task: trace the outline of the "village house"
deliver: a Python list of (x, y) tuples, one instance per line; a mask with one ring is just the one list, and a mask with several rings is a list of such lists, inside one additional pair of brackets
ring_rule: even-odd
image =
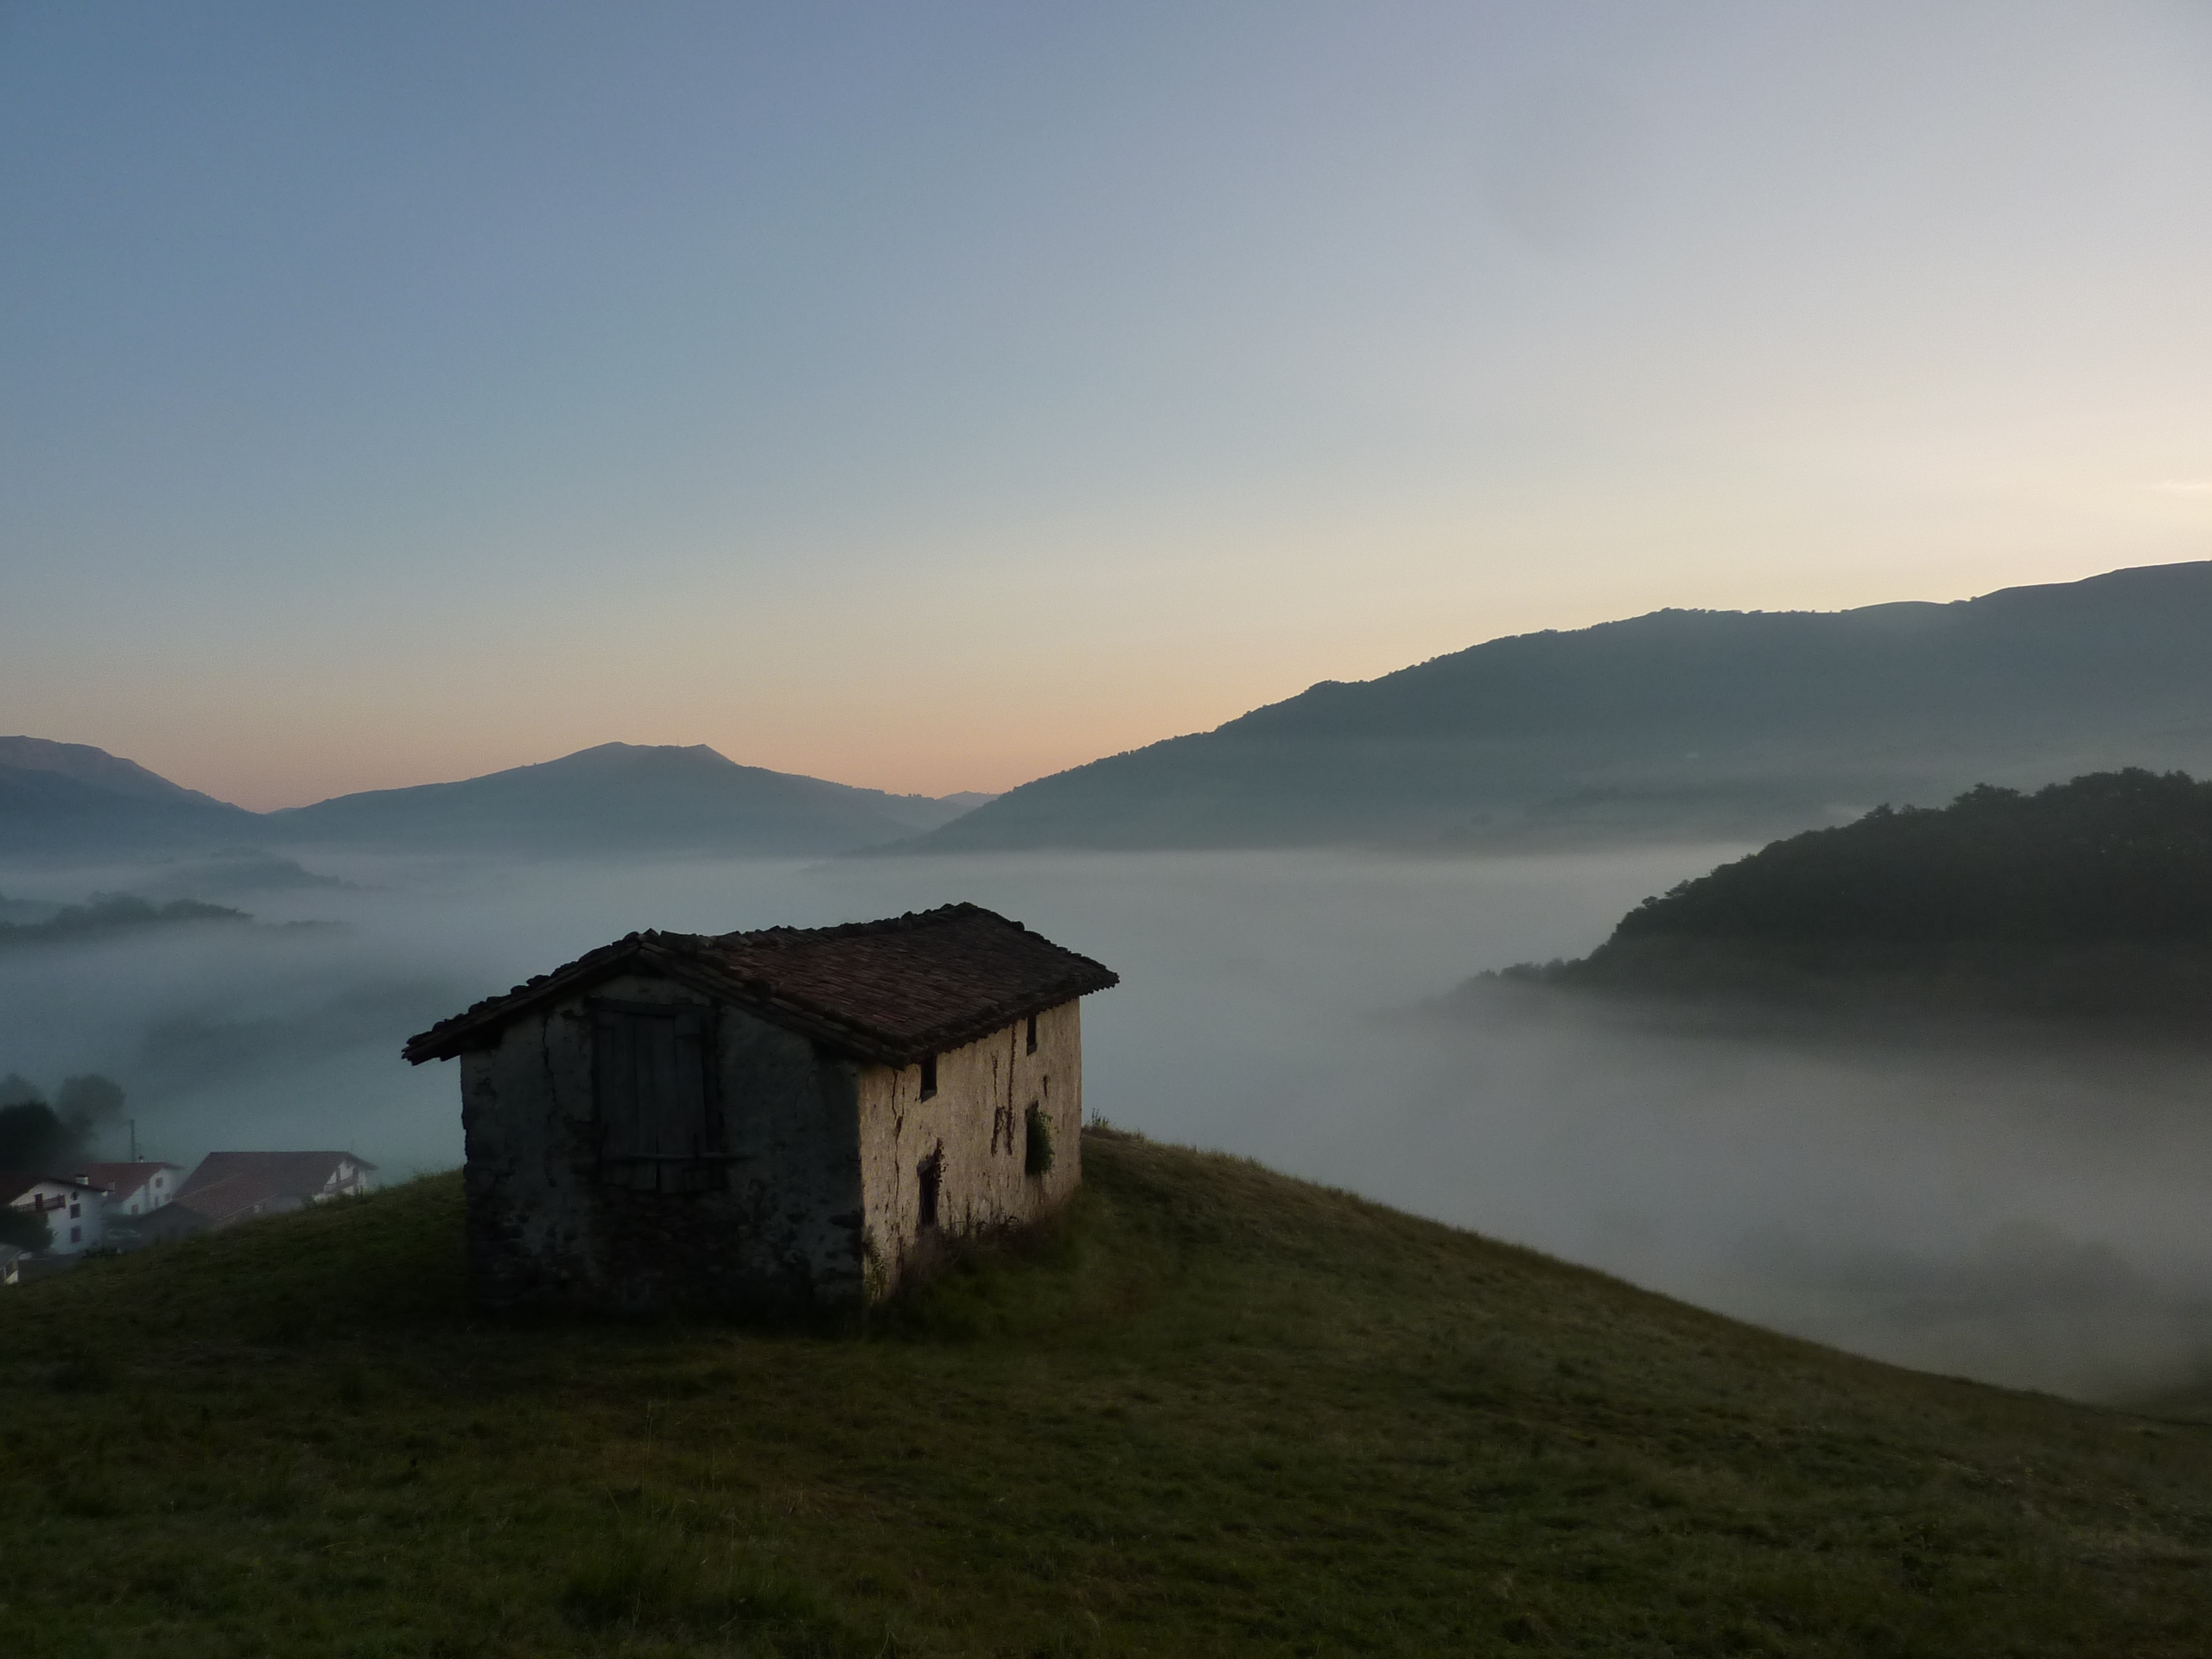
[(51, 1230), (51, 1242), (41, 1253), (49, 1255), (73, 1255), (105, 1246), (106, 1240), (105, 1196), (101, 1190), (87, 1182), (62, 1176), (0, 1172), (0, 1202), (44, 1218)]
[(141, 1217), (170, 1201), (176, 1189), (176, 1177), (183, 1173), (178, 1166), (161, 1161), (86, 1163), (73, 1172), (77, 1180), (101, 1189), (109, 1218)]
[(1113, 972), (989, 911), (966, 904), (862, 925), (721, 934), (635, 933), (445, 1021), (406, 1044), (408, 1061), (460, 1058), (472, 1280), (483, 1304), (791, 1308), (881, 1298), (927, 1261), (945, 1235), (1032, 1223), (1065, 1200), (1081, 1180), (1082, 1062), (1079, 998), (1117, 983)]
[(168, 1203), (146, 1213), (137, 1227), (144, 1243), (164, 1243), (372, 1190), (375, 1166), (351, 1153), (340, 1151), (281, 1152), (231, 1151), (207, 1154)]

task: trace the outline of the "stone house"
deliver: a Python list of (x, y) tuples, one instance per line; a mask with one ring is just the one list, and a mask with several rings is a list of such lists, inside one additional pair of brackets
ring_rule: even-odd
[(861, 925), (721, 934), (634, 933), (415, 1036), (403, 1051), (410, 1062), (460, 1058), (471, 1275), (480, 1301), (639, 1309), (675, 1306), (785, 1311), (881, 1298), (917, 1270), (948, 1235), (1033, 1222), (1065, 1200), (1080, 1181), (1081, 997), (1119, 982), (1112, 971), (983, 908), (965, 904)]

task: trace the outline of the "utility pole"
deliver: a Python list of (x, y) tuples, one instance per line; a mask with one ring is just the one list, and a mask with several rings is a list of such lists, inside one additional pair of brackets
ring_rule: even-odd
[(136, 1118), (128, 1119), (130, 1153), (130, 1161), (135, 1165), (138, 1160), (138, 1150), (136, 1130)]

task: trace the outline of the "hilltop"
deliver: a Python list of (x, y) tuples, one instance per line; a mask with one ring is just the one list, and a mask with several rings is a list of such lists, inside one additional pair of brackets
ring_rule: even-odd
[(0, 1536), (6, 1619), (43, 1654), (244, 1655), (1461, 1653), (2196, 1656), (2212, 1646), (2212, 1431), (1892, 1370), (1732, 1323), (1588, 1272), (1227, 1160), (1092, 1132), (1077, 1207), (1029, 1245), (972, 1253), (939, 1283), (864, 1331), (814, 1334), (701, 1325), (505, 1323), (471, 1318), (461, 1299), (460, 1183), (453, 1176), (116, 1261), (0, 1297)]
[(563, 853), (718, 852), (812, 855), (887, 842), (943, 823), (966, 809), (975, 798), (902, 797), (734, 763), (707, 746), (645, 746), (610, 742), (553, 760), (457, 782), (358, 793), (267, 815), (265, 834), (280, 842)]
[(42, 772), (136, 800), (204, 808), (227, 808), (228, 804), (175, 784), (143, 766), (92, 746), (21, 736), (0, 737), (0, 768)]
[(182, 899), (158, 906), (129, 895), (101, 894), (82, 905), (61, 906), (39, 919), (16, 923), (0, 921), (0, 950), (20, 945), (74, 944), (185, 925), (215, 923), (252, 925), (253, 918), (236, 909)]
[(2018, 588), (1950, 604), (1898, 603), (1825, 614), (1669, 610), (1585, 629), (1502, 638), (1362, 683), (1325, 683), (1203, 734), (1175, 738), (1027, 784), (912, 844), (918, 850), (1361, 845), (1438, 849), (1670, 840), (1757, 840), (1836, 822), (1880, 802), (1937, 802), (1978, 781), (2029, 787), (2101, 766), (2212, 767), (2212, 562), (2123, 570), (2075, 583)]
[(1588, 957), (1508, 974), (1510, 977), (1567, 988), (1672, 996), (1728, 997), (1840, 1007), (1875, 1005), (2127, 1020), (2201, 1036), (2212, 1035), (2212, 783), (2132, 769), (2088, 775), (2030, 793), (1981, 785), (1941, 809), (1881, 807), (1850, 824), (1787, 838), (1639, 904)]
[[(686, 853), (819, 856), (895, 841), (940, 826), (990, 798), (969, 793), (938, 798), (897, 795), (736, 764), (709, 747), (607, 743), (558, 759), (464, 780), (352, 794), (299, 808), (258, 814), (183, 788), (143, 767), (92, 747), (23, 738), (0, 739), (0, 853), (56, 859), (149, 851), (204, 855), (197, 874), (232, 884), (248, 873), (265, 886), (286, 864), (260, 850), (263, 844), (340, 846), (376, 849), (575, 855)], [(291, 866), (299, 881), (327, 883)]]
[(63, 849), (86, 855), (175, 845), (217, 846), (251, 830), (257, 815), (175, 784), (141, 766), (91, 746), (18, 736), (0, 738), (0, 854), (41, 854)]

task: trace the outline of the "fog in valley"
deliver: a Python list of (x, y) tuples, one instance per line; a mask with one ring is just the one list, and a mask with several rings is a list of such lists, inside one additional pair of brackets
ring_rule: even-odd
[(965, 899), (995, 908), (1117, 969), (1124, 983), (1085, 1004), (1086, 1097), (1091, 1114), (1163, 1139), (1228, 1150), (1761, 1322), (1891, 1360), (2075, 1395), (2125, 1398), (2194, 1376), (2212, 1356), (2212, 1238), (2203, 1193), (2212, 1166), (2212, 1064), (2188, 1058), (2017, 1041), (1742, 1036), (1611, 1016), (1552, 997), (1507, 998), (1479, 1013), (1414, 1013), (1480, 969), (1588, 950), (1627, 907), (1739, 849), (1707, 847), (1618, 855), (1482, 860), (1387, 859), (1332, 853), (1022, 855), (796, 861), (507, 862), (298, 854), (308, 874), (275, 860), (0, 873), (15, 920), (104, 891), (203, 898), (251, 912), (255, 922), (186, 922), (0, 950), (0, 1066), (47, 1084), (91, 1070), (126, 1085), (143, 1152), (187, 1166), (215, 1147), (346, 1147), (376, 1161), (388, 1181), (460, 1161), (454, 1068), (403, 1065), (401, 1040), (436, 1019), (637, 927), (699, 931), (860, 919)]

